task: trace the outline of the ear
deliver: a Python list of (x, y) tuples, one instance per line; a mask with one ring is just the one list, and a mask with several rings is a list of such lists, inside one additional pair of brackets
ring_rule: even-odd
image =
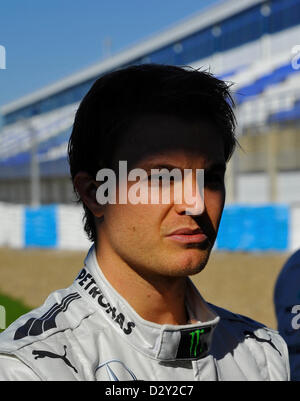
[(96, 195), (97, 189), (100, 184), (90, 175), (87, 172), (81, 171), (76, 174), (74, 178), (74, 185), (82, 201), (90, 210), (96, 217), (102, 217), (104, 212), (103, 205), (101, 205), (97, 202)]

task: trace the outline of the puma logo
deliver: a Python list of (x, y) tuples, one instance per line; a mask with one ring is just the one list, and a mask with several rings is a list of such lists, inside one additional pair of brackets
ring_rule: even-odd
[(73, 366), (67, 358), (66, 355), (67, 346), (65, 344), (64, 346), (64, 354), (62, 355), (56, 354), (48, 351), (40, 350), (35, 350), (31, 352), (33, 353), (31, 354), (36, 355), (34, 359), (44, 358), (47, 357), (55, 359), (62, 359), (66, 364), (68, 366), (73, 369), (74, 369), (75, 373), (78, 373), (77, 369)]
[(270, 339), (265, 339), (257, 337), (253, 332), (248, 331), (244, 331), (244, 334), (247, 336), (255, 339), (259, 342), (266, 342), (270, 344), (280, 355), (281, 356), (282, 356), (280, 352), (277, 348), (273, 343), (270, 337)]

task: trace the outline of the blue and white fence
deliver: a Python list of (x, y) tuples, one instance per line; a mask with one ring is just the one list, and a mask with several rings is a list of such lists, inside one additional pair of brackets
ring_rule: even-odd
[[(91, 244), (84, 233), (82, 219), (84, 210), (79, 206), (53, 204), (34, 208), (29, 206), (0, 203), (0, 246), (7, 246), (18, 248), (36, 247), (81, 250), (87, 250)], [(300, 207), (292, 207), (285, 205), (264, 205), (260, 206), (238, 205), (229, 205), (224, 210), (215, 249), (227, 251), (291, 251), (300, 248)]]
[(41, 206), (36, 208), (22, 205), (14, 205), (6, 203), (0, 203), (0, 246), (8, 246), (16, 248), (38, 247), (45, 248), (52, 248), (76, 250), (87, 250), (91, 244), (87, 238), (83, 229), (82, 216), (83, 218), (83, 211), (82, 207), (69, 205), (60, 205), (56, 204)]
[(290, 247), (290, 207), (282, 205), (267, 205), (261, 206), (233, 205), (228, 207), (224, 210), (218, 234), (216, 247), (221, 250), (239, 251), (267, 251), (271, 250), (282, 251), (287, 251)]

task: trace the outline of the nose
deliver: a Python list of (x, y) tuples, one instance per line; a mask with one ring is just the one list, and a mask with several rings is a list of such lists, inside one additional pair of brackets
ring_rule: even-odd
[[(182, 195), (182, 191), (178, 191), (177, 192), (178, 197), (175, 197), (174, 201), (176, 205), (176, 210), (179, 214), (183, 213), (187, 215), (200, 215), (204, 212), (205, 208), (204, 195), (204, 169), (196, 169), (195, 175), (190, 169), (184, 169), (184, 174), (183, 197)], [(179, 198), (180, 192), (181, 194), (181, 198)], [(196, 176), (194, 179), (194, 175)]]

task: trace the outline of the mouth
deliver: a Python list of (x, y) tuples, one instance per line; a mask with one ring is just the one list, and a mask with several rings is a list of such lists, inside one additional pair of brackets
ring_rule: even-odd
[(199, 228), (193, 229), (187, 228), (183, 228), (175, 231), (166, 237), (168, 238), (168, 239), (182, 243), (190, 244), (193, 243), (202, 243), (208, 240), (208, 238), (206, 234)]

